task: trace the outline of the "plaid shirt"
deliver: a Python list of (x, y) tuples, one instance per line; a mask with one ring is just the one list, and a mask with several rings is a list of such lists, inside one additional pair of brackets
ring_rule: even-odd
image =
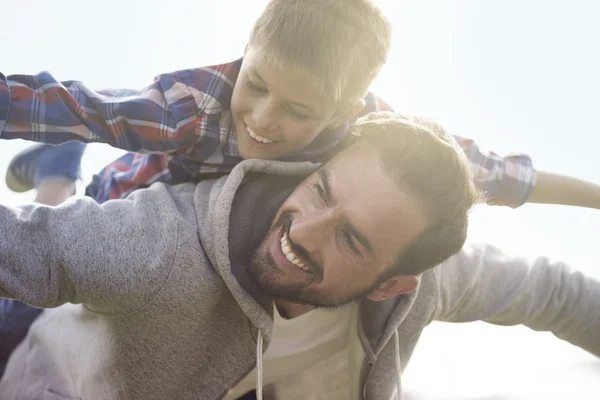
[[(56, 144), (71, 140), (90, 142), (102, 142), (131, 152), (112, 162), (98, 174), (88, 188), (88, 193), (99, 202), (124, 197), (134, 190), (159, 181), (166, 182), (194, 181), (229, 172), (241, 159), (237, 147), (236, 137), (230, 114), (230, 101), (242, 60), (229, 63), (180, 71), (157, 76), (153, 84), (141, 90), (115, 90), (93, 91), (77, 81), (59, 82), (49, 74), (0, 76), (0, 138), (33, 140)], [(530, 157), (519, 153), (501, 157), (493, 153), (483, 153), (472, 140), (454, 136), (471, 162), (476, 182), (486, 195), (489, 203), (517, 207), (525, 203), (534, 188), (536, 175)], [(348, 131), (348, 124), (337, 129), (323, 132), (307, 148), (284, 159), (289, 160), (323, 161), (335, 148)], [(366, 98), (366, 106), (362, 114), (391, 108), (371, 92)]]

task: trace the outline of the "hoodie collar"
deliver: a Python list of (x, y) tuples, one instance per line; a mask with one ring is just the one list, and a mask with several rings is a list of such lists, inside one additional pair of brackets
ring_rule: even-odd
[[(239, 163), (228, 176), (215, 181), (201, 182), (196, 189), (195, 200), (197, 217), (199, 221), (199, 235), (205, 252), (212, 265), (227, 286), (240, 307), (256, 328), (264, 334), (266, 342), (269, 342), (272, 332), (272, 299), (265, 296), (255, 287), (248, 278), (246, 272), (248, 257), (262, 240), (269, 228), (273, 218), (280, 205), (300, 182), (317, 168), (317, 164), (306, 162), (298, 162), (288, 163), (276, 161), (251, 159)], [(210, 195), (205, 194), (208, 189)], [(272, 200), (269, 195), (275, 196)], [(278, 190), (280, 194), (275, 197)]]

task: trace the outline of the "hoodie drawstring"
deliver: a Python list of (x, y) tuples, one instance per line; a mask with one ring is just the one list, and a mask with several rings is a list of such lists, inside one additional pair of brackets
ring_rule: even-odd
[(262, 367), (263, 349), (262, 351), (263, 345), (263, 335), (261, 330), (258, 330), (257, 349), (257, 375), (256, 388), (257, 400), (263, 400), (263, 388)]
[(397, 396), (398, 400), (403, 400), (402, 386), (401, 381), (401, 365), (399, 340), (399, 336), (397, 330), (394, 330), (395, 355), (396, 378), (397, 392)]

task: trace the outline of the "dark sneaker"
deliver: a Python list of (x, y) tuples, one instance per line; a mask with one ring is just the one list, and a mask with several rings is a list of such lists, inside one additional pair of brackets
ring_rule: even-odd
[(15, 192), (21, 193), (32, 189), (36, 187), (42, 182), (49, 179), (56, 180), (64, 180), (67, 182), (74, 182), (80, 179), (80, 167), (81, 159), (86, 147), (84, 143), (76, 141), (71, 141), (60, 145), (39, 144), (26, 149), (15, 156), (11, 161), (7, 169), (6, 178), (6, 183), (9, 189)]

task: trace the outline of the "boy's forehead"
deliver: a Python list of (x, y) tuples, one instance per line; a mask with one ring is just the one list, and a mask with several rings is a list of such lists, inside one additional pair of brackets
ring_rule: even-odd
[(333, 102), (329, 100), (327, 95), (313, 74), (306, 68), (279, 60), (277, 56), (268, 53), (261, 49), (256, 49), (248, 47), (243, 58), (242, 67), (245, 73), (261, 81), (265, 84), (270, 92), (286, 101), (295, 102), (312, 109), (316, 112), (320, 112), (333, 106)]

